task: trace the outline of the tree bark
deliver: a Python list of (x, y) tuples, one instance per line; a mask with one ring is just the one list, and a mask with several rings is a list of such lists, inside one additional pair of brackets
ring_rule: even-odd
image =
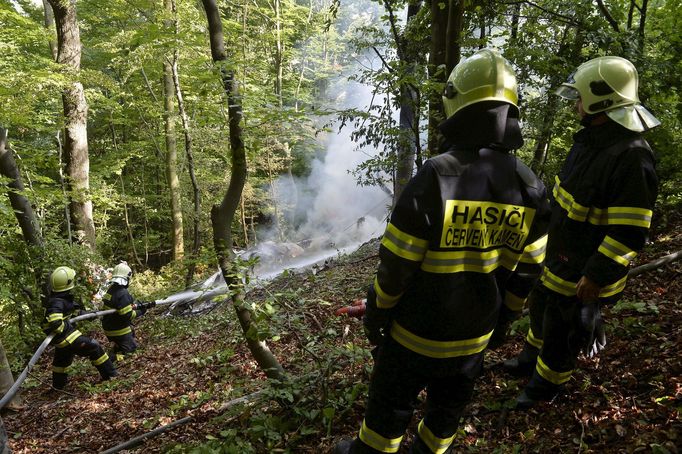
[[(42, 0), (44, 8), (44, 25), (47, 30), (51, 33), (55, 23), (54, 14), (52, 8), (48, 2), (48, 0)], [(56, 61), (58, 49), (57, 48), (57, 44), (55, 40), (51, 38), (49, 41), (49, 45), (53, 59)]]
[(0, 418), (0, 454), (11, 454), (11, 452), (9, 448), (9, 443), (6, 431), (1, 416)]
[[(14, 384), (14, 380), (6, 354), (4, 347), (0, 341), (0, 396), (4, 396)], [(20, 408), (23, 404), (22, 399), (17, 392), (7, 405), (8, 408)], [(0, 446), (2, 446), (1, 442)]]
[[(172, 62), (165, 60), (163, 66), (164, 98), (164, 115), (165, 131), (166, 153), (166, 175), (170, 196), (170, 203), (172, 222), (172, 240), (173, 260), (182, 260), (184, 256), (184, 242), (183, 219), (181, 203), (180, 184), (177, 169), (177, 147), (175, 133), (175, 125), (176, 117), (173, 100), (174, 96), (174, 88), (172, 70)], [(172, 0), (164, 0), (164, 6), (167, 12), (174, 14), (174, 6)]]
[(87, 129), (88, 106), (85, 98), (83, 86), (77, 79), (80, 70), (81, 46), (75, 0), (48, 0), (54, 12), (58, 42), (57, 62), (63, 66), (64, 70), (73, 80), (62, 94), (65, 122), (65, 134), (66, 170), (70, 192), (70, 213), (77, 241), (95, 250), (95, 232), (92, 203), (89, 192), (89, 163)]
[(23, 193), (24, 188), (20, 172), (13, 155), (12, 151), (9, 147), (7, 141), (7, 129), (0, 127), (0, 174), (4, 177), (10, 179), (8, 186), (10, 189), (8, 196), (16, 217), (21, 229), (24, 239), (30, 246), (42, 246), (42, 236), (40, 231), (39, 224), (30, 202)]
[[(447, 0), (431, 0), (431, 38), (429, 60), (428, 68), (430, 81), (438, 87), (440, 84), (444, 84), (447, 79), (446, 66), (446, 54), (447, 44), (446, 37), (450, 7)], [(430, 91), (429, 96), (428, 135), (428, 153), (432, 156), (436, 155), (442, 140), (442, 136), (436, 127), (443, 121), (442, 94), (440, 89)]]
[[(183, 93), (180, 84), (178, 70), (178, 54), (176, 53), (171, 66), (177, 101), (184, 134), (185, 144), (185, 149), (189, 174), (193, 190), (194, 213), (193, 226), (193, 241), (191, 254), (193, 259), (197, 259), (200, 247), (200, 230), (201, 208), (201, 197), (199, 185), (196, 176), (195, 172), (192, 148), (192, 137), (189, 124), (189, 120), (185, 109)], [(194, 260), (189, 264), (186, 280), (186, 284), (190, 286), (194, 273), (195, 265)]]
[(246, 179), (247, 170), (245, 149), (241, 126), (242, 114), (241, 101), (233, 70), (226, 68), (227, 56), (224, 47), (221, 18), (215, 0), (202, 0), (207, 16), (212, 59), (219, 69), (228, 104), (229, 127), (231, 158), (231, 177), (228, 189), (220, 205), (214, 205), (211, 210), (211, 217), (216, 255), (226, 283), (231, 291), (232, 300), (249, 348), (259, 366), (269, 378), (284, 379), (284, 371), (265, 343), (253, 335), (252, 312), (244, 305), (244, 290), (238, 267), (233, 259), (231, 227)]

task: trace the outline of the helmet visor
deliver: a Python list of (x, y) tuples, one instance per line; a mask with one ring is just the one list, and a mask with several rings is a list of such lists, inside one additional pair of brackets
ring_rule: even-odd
[(612, 120), (620, 124), (631, 131), (640, 132), (655, 128), (661, 124), (657, 118), (641, 104), (634, 105), (631, 105), (605, 112)]
[(566, 85), (561, 85), (555, 92), (555, 94), (565, 99), (574, 101), (580, 98), (580, 93), (576, 88)]

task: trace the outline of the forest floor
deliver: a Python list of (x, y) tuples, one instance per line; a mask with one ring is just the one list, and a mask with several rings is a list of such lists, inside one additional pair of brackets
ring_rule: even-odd
[[(377, 265), (378, 241), (370, 242), (353, 254), (332, 260), (316, 272), (289, 273), (248, 293), (246, 300), (256, 308), (263, 337), (292, 379), (290, 384), (271, 387), (252, 359), (242, 339), (232, 308), (225, 303), (209, 314), (191, 317), (146, 316), (138, 322), (137, 335), (142, 349), (120, 365), (120, 376), (111, 382), (97, 383), (95, 370), (83, 360), (78, 360), (66, 393), (49, 389), (50, 354), (41, 359), (23, 392), (26, 409), (4, 415), (13, 453), (99, 452), (178, 419), (191, 415), (193, 421), (176, 427), (127, 452), (281, 452), (326, 453), (343, 437), (355, 437), (362, 419), (371, 359), (360, 321), (334, 315), (334, 310), (363, 296)], [(486, 366), (455, 440), (455, 452), (492, 453), (592, 452), (678, 454), (682, 445), (682, 261), (631, 279), (622, 302), (605, 310), (609, 345), (596, 359), (580, 359), (579, 368), (560, 397), (527, 412), (508, 411), (525, 380), (509, 377), (494, 365), (520, 351), (527, 321), (516, 323), (517, 331), (501, 349), (486, 354)], [(682, 248), (682, 215), (671, 216), (636, 262), (642, 264)], [(223, 403), (262, 389), (267, 390), (247, 404), (221, 409)], [(85, 326), (100, 341), (106, 343), (95, 323)], [(418, 417), (414, 420), (405, 440), (412, 438)]]

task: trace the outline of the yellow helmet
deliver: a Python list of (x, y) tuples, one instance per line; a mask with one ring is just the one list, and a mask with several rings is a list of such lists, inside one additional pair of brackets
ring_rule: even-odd
[(126, 262), (122, 262), (115, 266), (112, 272), (112, 281), (117, 283), (121, 285), (128, 285), (130, 278), (132, 275), (132, 271)]
[(443, 96), (443, 102), (446, 118), (450, 117), (463, 108), (475, 103), (494, 100), (509, 103), (518, 109), (518, 100), (517, 83), (514, 71), (509, 62), (497, 51), (490, 49), (481, 49), (468, 58), (461, 60), (453, 69), (447, 81)]
[(583, 108), (588, 114), (604, 112), (612, 119), (628, 129), (640, 132), (657, 126), (661, 123), (641, 104), (638, 95), (638, 74), (636, 69), (630, 61), (621, 57), (613, 56), (605, 56), (590, 60), (580, 65), (574, 73), (569, 76), (568, 80), (557, 89), (556, 94), (566, 99), (574, 100), (581, 99)]
[(60, 266), (53, 271), (50, 277), (50, 282), (52, 291), (57, 292), (62, 292), (73, 289), (75, 285), (75, 280), (76, 272), (72, 268), (65, 266)]

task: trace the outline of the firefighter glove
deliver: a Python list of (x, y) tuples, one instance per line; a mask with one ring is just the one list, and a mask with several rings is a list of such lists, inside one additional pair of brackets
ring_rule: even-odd
[(595, 356), (605, 347), (606, 343), (605, 330), (601, 312), (600, 304), (598, 300), (590, 300), (582, 302), (579, 315), (579, 327), (578, 329), (581, 349), (584, 354), (590, 358)]
[(506, 339), (507, 333), (512, 322), (517, 319), (520, 313), (510, 309), (504, 304), (502, 304), (495, 328), (489, 340), (488, 349), (494, 350), (503, 345)]
[(373, 285), (370, 285), (367, 296), (366, 312), (363, 318), (363, 324), (364, 332), (371, 345), (377, 346), (383, 344), (390, 324), (390, 311), (385, 309), (378, 309), (376, 305), (376, 293)]

